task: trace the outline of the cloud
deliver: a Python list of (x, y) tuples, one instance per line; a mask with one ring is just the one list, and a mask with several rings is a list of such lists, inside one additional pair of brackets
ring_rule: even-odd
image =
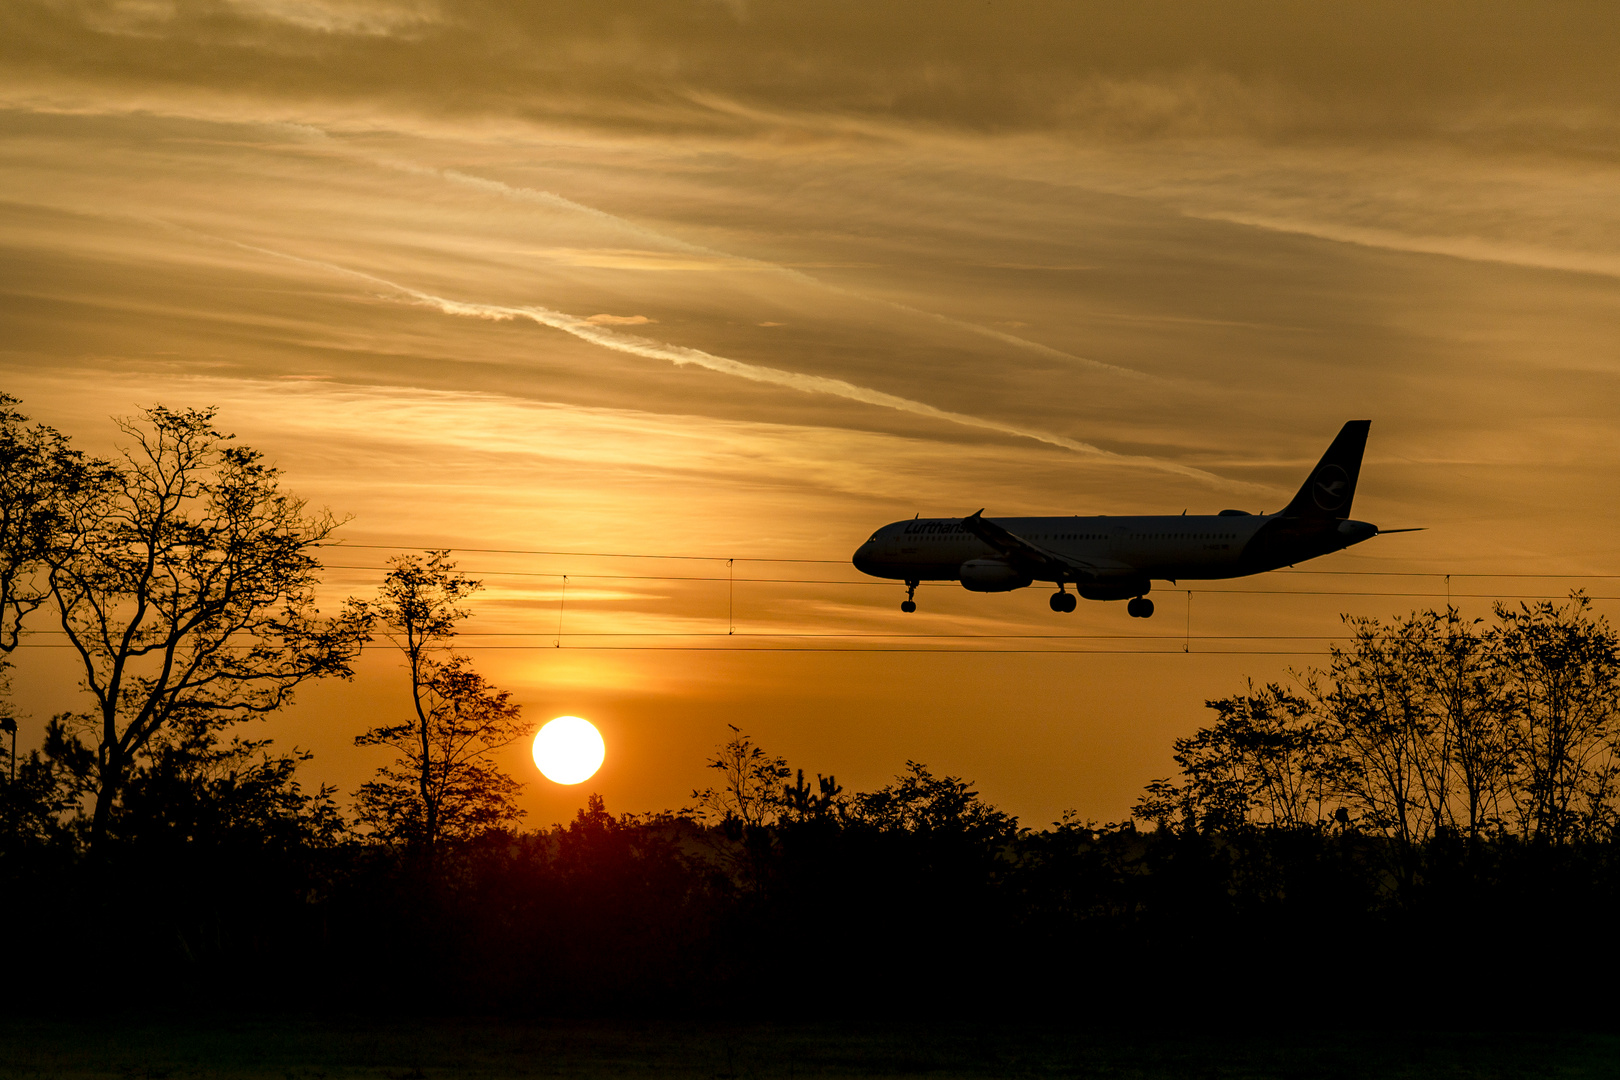
[(748, 260), (728, 257), (629, 249), (607, 249), (549, 248), (534, 253), (549, 261), (569, 266), (604, 269), (664, 272), (749, 270), (760, 268)]
[(500, 321), (526, 320), (559, 330), (596, 345), (623, 353), (670, 362), (680, 366), (691, 365), (755, 382), (774, 385), (804, 393), (827, 395), (963, 426), (1040, 442), (1109, 462), (1186, 476), (1225, 491), (1270, 492), (1263, 486), (1232, 480), (1200, 469), (1149, 456), (1118, 454), (1088, 443), (1034, 428), (938, 408), (932, 405), (843, 380), (749, 363), (694, 349), (612, 331), (581, 317), (536, 306), (511, 306), (454, 300), (339, 265), (234, 241), (224, 241), (242, 249), (364, 281), (409, 298), (413, 302), (452, 315)]
[(438, 4), (421, 0), (225, 0), (226, 6), (244, 16), (325, 34), (388, 37), (407, 31), (418, 31), (441, 20)]
[(301, 100), (400, 100), (421, 114), (607, 120), (640, 127), (821, 139), (825, 134), (750, 117), (749, 110), (802, 112), (975, 132), (1054, 131), (1124, 139), (1244, 134), (1289, 139), (1346, 131), (1383, 138), (1508, 139), (1522, 146), (1598, 147), (1615, 130), (1620, 98), (1612, 73), (1617, 27), (1604, 4), (1559, 3), (1555, 15), (1513, 4), (1425, 4), (1368, 0), (1354, 14), (1305, 0), (1234, 6), (1218, 0), (1118, 4), (1102, 0), (1026, 0), (1015, 18), (983, 0), (940, 0), (919, 4), (663, 3), (656, 0), (458, 0), (453, 6), (409, 0), (11, 0), (1, 21), (0, 48), (34, 68), (127, 86), (131, 81), (204, 87), (213, 92), (261, 91)]
[(540, 254), (570, 265), (615, 269), (676, 270), (756, 269), (773, 272), (794, 281), (839, 296), (848, 297), (984, 337), (1021, 350), (1134, 379), (1151, 379), (1139, 371), (1081, 356), (990, 327), (830, 283), (792, 266), (722, 252), (661, 233), (629, 220), (551, 192), (504, 183), (452, 169), (437, 169), (394, 158), (372, 157), (375, 164), (417, 175), (432, 176), (493, 194), (575, 212), (656, 241), (683, 253), (679, 255), (656, 251), (612, 249), (548, 249)]
[(1498, 262), (1511, 265), (1620, 277), (1620, 252), (1584, 251), (1476, 236), (1444, 236), (1333, 222), (1278, 218), (1239, 212), (1207, 211), (1188, 215), (1277, 232), (1291, 233), (1361, 246), (1416, 253), (1438, 255), (1478, 262)]
[(653, 323), (658, 321), (643, 315), (623, 316), (608, 314), (597, 314), (584, 319), (583, 322), (592, 325), (639, 325)]

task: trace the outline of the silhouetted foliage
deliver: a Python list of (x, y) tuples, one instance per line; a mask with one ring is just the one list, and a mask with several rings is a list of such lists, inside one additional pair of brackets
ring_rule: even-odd
[(1161, 826), (1206, 831), (1230, 830), (1252, 823), (1289, 827), (1321, 825), (1332, 814), (1331, 803), (1340, 790), (1343, 764), (1328, 733), (1325, 720), (1314, 714), (1308, 701), (1274, 683), (1257, 690), (1251, 683), (1248, 693), (1205, 703), (1218, 714), (1215, 723), (1174, 742), (1174, 758), (1182, 773), (1183, 781), (1157, 780), (1149, 784), (1137, 807), (1137, 816)]
[(798, 769), (794, 785), (784, 785), (778, 804), (780, 820), (791, 822), (824, 821), (847, 812), (848, 802), (842, 798), (843, 788), (832, 775), (823, 776), (818, 773), (816, 787), (812, 788), (806, 781), (804, 770)]
[(44, 573), (50, 553), (60, 542), (63, 523), (63, 502), (94, 475), (64, 435), (45, 425), (31, 424), (16, 407), (20, 401), (0, 392), (0, 656), (12, 653), (19, 643), (23, 620), (48, 599), (49, 587)]
[(733, 734), (706, 766), (720, 774), (720, 786), (694, 790), (693, 797), (700, 815), (712, 820), (737, 822), (744, 826), (761, 826), (775, 822), (783, 807), (783, 783), (792, 773), (784, 758), (769, 756), (735, 725), (728, 725)]
[(354, 800), (359, 821), (376, 835), (392, 842), (419, 845), (430, 853), (445, 839), (466, 839), (488, 830), (514, 827), (524, 813), (513, 801), (521, 787), (489, 759), (492, 752), (522, 737), (529, 730), (507, 692), (494, 690), (471, 667), (468, 658), (456, 656), (432, 666), (430, 679), (418, 692), (425, 722), (412, 721), (375, 728), (355, 739), (357, 745), (387, 745), (400, 753), (395, 764), (379, 768), (377, 779), (361, 786)]
[(65, 718), (58, 716), (47, 724), (43, 749), (20, 754), (16, 750), (17, 721), (8, 716), (0, 726), (0, 801), (4, 815), (4, 835), (0, 839), (0, 857), (23, 858), (49, 851), (70, 856), (76, 843), (74, 814), (86, 789), (85, 779), (92, 764), (81, 746), (76, 760), (67, 748), (62, 726)]
[(1389, 837), (1405, 850), (1446, 836), (1503, 837), (1554, 843), (1613, 840), (1620, 789), (1620, 644), (1604, 619), (1592, 616), (1587, 598), (1577, 592), (1565, 604), (1496, 605), (1493, 623), (1464, 622), (1455, 610), (1418, 612), (1391, 621), (1351, 618), (1352, 643), (1333, 647), (1328, 670), (1304, 672), (1299, 694), (1276, 685), (1208, 703), (1217, 722), (1175, 742), (1180, 778), (1154, 781), (1137, 805), (1137, 817), (1168, 827), (1220, 833), (1252, 826), (1353, 828)]
[[(790, 765), (735, 726), (707, 764), (716, 780), (679, 813), (614, 816), (597, 795), (568, 823), (519, 833), (513, 782), (490, 755), (527, 731), (515, 704), (451, 649), (464, 600), (478, 588), (442, 551), (393, 559), (377, 606), (322, 619), (311, 602), (319, 568), (309, 552), (336, 524), (279, 490), (276, 472), (217, 432), (210, 412), (149, 410), (117, 465), (80, 459), (57, 433), (31, 426), (1, 398), (0, 484), (16, 495), (1, 521), (0, 639), (15, 645), (20, 620), (52, 604), (83, 663), (92, 711), (53, 717), (38, 749), (16, 753), (14, 719), (0, 721), (0, 925), (8, 925), (9, 1004), (80, 1002), (403, 1010), (604, 1011), (965, 1016), (1002, 1012), (1211, 1021), (1224, 1015), (1468, 1019), (1508, 987), (1517, 1021), (1608, 1015), (1607, 992), (1557, 993), (1620, 959), (1606, 927), (1620, 899), (1620, 646), (1584, 599), (1496, 608), (1492, 620), (1466, 622), (1451, 608), (1382, 621), (1356, 618), (1326, 667), (1209, 702), (1214, 721), (1173, 744), (1177, 775), (1149, 784), (1135, 816), (1157, 828), (1063, 820), (1033, 831), (985, 801), (970, 782), (912, 761), (888, 784), (862, 793)], [(374, 621), (402, 651), (411, 678), (412, 714), (356, 738), (398, 755), (357, 793), (350, 822), (325, 786), (306, 790), (298, 775), (309, 754), (237, 735), (236, 722), (279, 708), (303, 679), (343, 673)], [(1554, 926), (1583, 945), (1547, 944)]]
[(344, 836), (345, 823), (334, 800), (335, 790), (327, 785), (307, 794), (296, 776), (298, 765), (312, 757), (308, 752), (274, 753), (270, 740), (245, 740), (237, 736), (223, 743), (216, 729), (200, 724), (166, 732), (151, 746), (147, 758), (130, 776), (112, 824), (113, 834), (144, 852), (159, 848), (234, 846), (263, 855), (271, 851), (291, 851), (301, 846), (332, 847)]
[(394, 557), (383, 585), (376, 615), (407, 659), (415, 717), (407, 721), (377, 727), (355, 738), (356, 745), (386, 745), (399, 753), (394, 763), (380, 767), (377, 778), (359, 788), (355, 803), (360, 822), (379, 837), (420, 850), (430, 863), (443, 840), (465, 840), (488, 830), (514, 827), (524, 813), (513, 800), (521, 787), (495, 765), (490, 756), (530, 731), (509, 693), (490, 686), (465, 657), (448, 652), (456, 623), (467, 614), (455, 605), (481, 586), (459, 574), (445, 551), (435, 551), (425, 560), (412, 556)]
[(1497, 605), (1495, 634), (1505, 671), (1504, 694), (1508, 712), (1504, 755), (1510, 766), (1507, 793), (1513, 806), (1507, 822), (1521, 837), (1558, 842), (1614, 838), (1620, 770), (1620, 642), (1604, 620), (1591, 618), (1586, 597), (1578, 595), (1561, 608), (1545, 601), (1513, 608)]
[(99, 468), (92, 480), (63, 500), (61, 536), (49, 553), (49, 582), (64, 634), (83, 663), (84, 686), (97, 703), (78, 731), (96, 754), (90, 844), (101, 847), (119, 795), (151, 741), (171, 725), (216, 729), (281, 708), (304, 679), (350, 675), (349, 665), (367, 634), (367, 615), (352, 602), (335, 618), (322, 617), (313, 603), (319, 565), (311, 552), (338, 524), (328, 513), (306, 516), (303, 502), (280, 490), (277, 471), (214, 427), (212, 410), (172, 411), (159, 406), (120, 426), (131, 441), (118, 465)]
[[(978, 1015), (1051, 1011), (1095, 1017), (1117, 1015), (1206, 1020), (1261, 1007), (1267, 1016), (1317, 1016), (1334, 1001), (1377, 1001), (1381, 1023), (1467, 1017), (1473, 998), (1390, 975), (1416, 968), (1443, 972), (1448, 984), (1569, 980), (1577, 957), (1539, 946), (1547, 925), (1601, 926), (1620, 893), (1620, 864), (1611, 845), (1527, 843), (1509, 835), (1471, 847), (1461, 834), (1443, 834), (1415, 848), (1423, 871), (1398, 889), (1388, 870), (1397, 839), (1344, 827), (1271, 824), (1210, 832), (1062, 822), (1031, 832), (976, 796), (970, 784), (914, 764), (876, 792), (833, 792), (826, 812), (781, 812), (771, 825), (742, 826), (736, 816), (708, 826), (679, 816), (613, 816), (596, 796), (570, 823), (523, 834), (491, 829), (444, 843), (431, 879), (378, 846), (336, 831), (328, 793), (297, 790), (292, 763), (250, 743), (170, 746), (133, 777), (115, 823), (119, 857), (90, 884), (69, 865), (39, 855), (3, 862), (8, 914), (42, 930), (13, 950), (16, 962), (73, 976), (136, 964), (148, 992), (210, 999), (227, 987), (230, 1001), (424, 1013), (460, 1009), (748, 1015)], [(104, 914), (103, 903), (119, 910), (126, 931), (113, 955), (77, 949), (69, 927)], [(1518, 1005), (1515, 1017), (1571, 1019), (1583, 1005), (1543, 996)], [(1616, 950), (1601, 938), (1578, 958), (1582, 966), (1608, 964)], [(802, 778), (781, 787), (784, 807), (814, 793)]]
[(848, 812), (851, 820), (888, 832), (901, 832), (927, 838), (946, 839), (988, 849), (1008, 841), (1016, 832), (1016, 820), (983, 802), (968, 782), (955, 777), (936, 778), (926, 766), (909, 760), (905, 771), (891, 784), (874, 792), (859, 794), (851, 798)]

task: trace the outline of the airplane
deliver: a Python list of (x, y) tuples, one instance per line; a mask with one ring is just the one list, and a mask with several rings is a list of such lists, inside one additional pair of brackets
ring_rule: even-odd
[(1354, 419), (1345, 424), (1291, 502), (1275, 515), (1228, 509), (1214, 515), (1050, 517), (985, 519), (981, 510), (964, 518), (905, 519), (881, 527), (853, 554), (853, 565), (866, 575), (903, 581), (908, 590), (901, 611), (916, 611), (915, 591), (922, 581), (957, 581), (972, 592), (1008, 592), (1042, 581), (1058, 585), (1049, 602), (1053, 612), (1074, 612), (1078, 597), (1098, 601), (1126, 600), (1130, 617), (1150, 618), (1155, 607), (1148, 595), (1152, 581), (1217, 580), (1262, 573), (1348, 548), (1378, 535), (1419, 529), (1385, 529), (1348, 518), (1371, 421)]

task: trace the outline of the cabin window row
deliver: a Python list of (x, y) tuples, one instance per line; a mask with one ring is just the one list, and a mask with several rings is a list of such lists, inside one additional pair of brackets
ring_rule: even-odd
[[(1235, 539), (1235, 534), (1209, 533), (1186, 534), (1182, 533), (1154, 533), (1152, 534), (1129, 534), (1135, 538), (1144, 539)], [(1036, 539), (1073, 539), (1094, 540), (1107, 539), (1107, 534), (1044, 534)]]
[[(1194, 534), (1174, 533), (1155, 533), (1151, 534), (1131, 534), (1134, 538), (1145, 539), (1235, 539), (1235, 534), (1215, 533), (1198, 533)], [(1103, 540), (1109, 538), (1108, 534), (1042, 534), (1034, 539), (1062, 539)], [(962, 534), (925, 535), (922, 539), (959, 539)]]

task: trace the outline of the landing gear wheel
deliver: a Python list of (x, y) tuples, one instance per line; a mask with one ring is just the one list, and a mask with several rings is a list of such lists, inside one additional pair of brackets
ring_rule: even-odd
[(907, 614), (915, 612), (916, 608), (916, 603), (912, 600), (907, 599), (901, 602), (900, 609)]
[(1064, 591), (1060, 591), (1049, 598), (1049, 605), (1054, 612), (1064, 613), (1072, 612), (1076, 609), (1077, 603), (1075, 596)]
[(907, 580), (905, 583), (907, 587), (907, 597), (900, 605), (901, 611), (908, 614), (915, 612), (917, 606), (914, 600), (915, 590), (921, 582), (917, 580)]
[(1138, 597), (1128, 601), (1127, 611), (1132, 618), (1150, 618), (1154, 611), (1154, 603), (1146, 597)]

